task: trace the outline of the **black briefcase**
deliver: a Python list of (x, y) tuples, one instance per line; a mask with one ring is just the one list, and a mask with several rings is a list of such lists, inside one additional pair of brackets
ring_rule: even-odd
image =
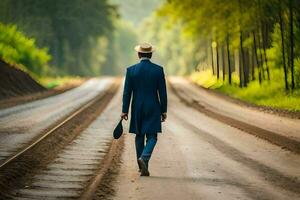
[(122, 122), (123, 119), (121, 119), (115, 128), (113, 132), (113, 135), (114, 139), (119, 139), (123, 133), (123, 129)]

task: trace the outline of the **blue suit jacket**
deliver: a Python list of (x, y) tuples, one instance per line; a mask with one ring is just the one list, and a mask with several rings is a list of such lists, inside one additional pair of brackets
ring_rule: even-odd
[(161, 114), (167, 112), (167, 95), (165, 77), (164, 72), (162, 67), (153, 63), (149, 60), (141, 60), (139, 63), (127, 68), (127, 69), (124, 87), (122, 113), (128, 113), (131, 98), (132, 96), (131, 111), (131, 117), (129, 131), (130, 133), (143, 134), (148, 133), (148, 134), (161, 132)]

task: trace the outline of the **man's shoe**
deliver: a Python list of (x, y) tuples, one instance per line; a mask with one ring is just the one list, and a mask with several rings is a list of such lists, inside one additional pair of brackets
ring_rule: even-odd
[(141, 167), (139, 161), (138, 163), (138, 159), (137, 161), (139, 170), (137, 171), (140, 172), (141, 172)]
[(150, 174), (146, 165), (145, 161), (141, 158), (140, 159), (139, 157), (138, 162), (141, 168), (141, 176), (149, 176)]

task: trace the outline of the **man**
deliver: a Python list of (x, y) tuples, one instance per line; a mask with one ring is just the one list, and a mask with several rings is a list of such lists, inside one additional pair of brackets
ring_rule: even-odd
[[(136, 52), (137, 50), (140, 62), (132, 66), (127, 68), (123, 96), (123, 102), (121, 118), (127, 120), (130, 101), (132, 96), (131, 111), (131, 116), (129, 132), (136, 134), (135, 139), (136, 152), (138, 165), (142, 176), (149, 176), (148, 165), (152, 153), (157, 141), (157, 133), (161, 132), (161, 122), (165, 121), (167, 117), (167, 93), (164, 72), (162, 67), (150, 61), (154, 49), (150, 44), (144, 43), (135, 47)], [(145, 145), (145, 136), (147, 140)]]

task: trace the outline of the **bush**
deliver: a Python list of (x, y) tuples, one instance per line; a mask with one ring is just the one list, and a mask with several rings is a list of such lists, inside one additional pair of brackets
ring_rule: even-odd
[(46, 73), (48, 69), (47, 64), (52, 57), (48, 54), (48, 49), (41, 49), (36, 46), (34, 39), (26, 37), (22, 32), (18, 31), (16, 26), (12, 25), (5, 25), (0, 22), (0, 57), (4, 60), (11, 64), (14, 64), (20, 66), (37, 75), (42, 75)]

